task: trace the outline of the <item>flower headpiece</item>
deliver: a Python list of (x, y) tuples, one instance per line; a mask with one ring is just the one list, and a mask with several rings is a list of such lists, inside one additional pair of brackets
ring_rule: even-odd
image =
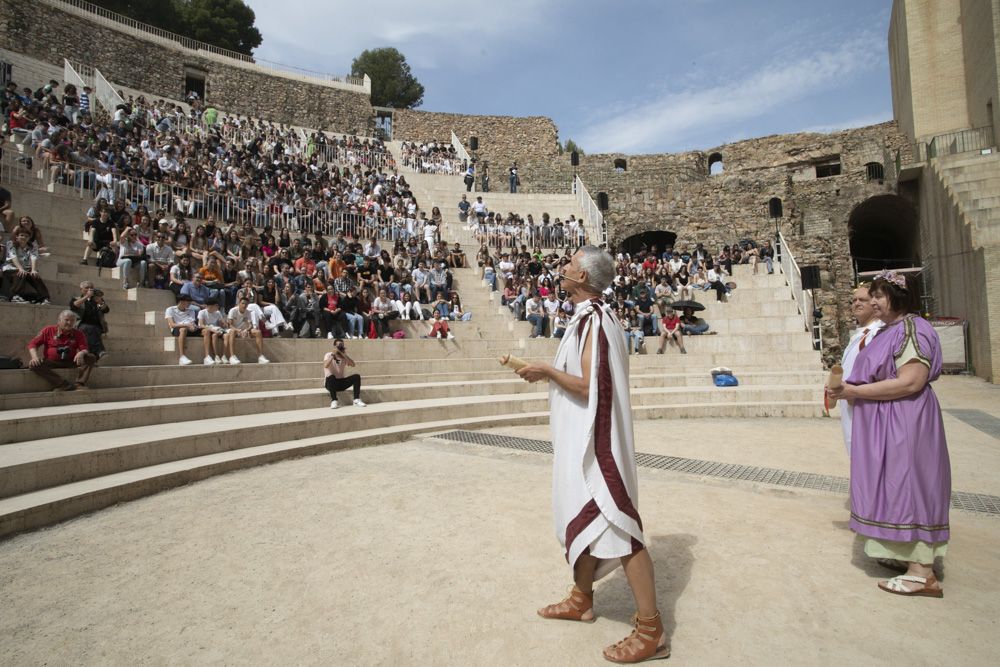
[(873, 277), (873, 281), (882, 280), (893, 284), (906, 291), (907, 287), (905, 276), (890, 270), (884, 270)]

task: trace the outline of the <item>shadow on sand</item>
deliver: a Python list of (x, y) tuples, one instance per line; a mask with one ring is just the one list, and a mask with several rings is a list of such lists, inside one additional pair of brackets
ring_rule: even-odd
[[(689, 581), (694, 560), (692, 548), (697, 542), (697, 538), (689, 534), (673, 534), (671, 535), (647, 536), (649, 543), (647, 547), (654, 564), (657, 601), (669, 643), (676, 627), (675, 608)], [(598, 616), (629, 624), (635, 609), (635, 602), (623, 570), (619, 567), (595, 586), (595, 610)]]

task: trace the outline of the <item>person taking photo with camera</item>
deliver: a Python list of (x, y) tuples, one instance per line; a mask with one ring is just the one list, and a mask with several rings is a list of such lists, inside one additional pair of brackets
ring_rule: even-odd
[(99, 359), (106, 354), (102, 336), (107, 332), (107, 328), (105, 316), (111, 309), (105, 301), (103, 291), (95, 288), (91, 281), (82, 281), (80, 285), (80, 296), (70, 299), (69, 307), (78, 317), (78, 327), (85, 335), (89, 351)]
[(331, 409), (339, 408), (337, 393), (351, 387), (353, 391), (353, 405), (359, 407), (367, 407), (360, 397), (361, 385), (360, 375), (354, 374), (345, 377), (345, 370), (347, 366), (354, 367), (356, 362), (346, 353), (346, 346), (343, 339), (337, 338), (333, 341), (334, 345), (333, 350), (325, 354), (323, 362), (324, 366), (325, 386), (331, 397)]

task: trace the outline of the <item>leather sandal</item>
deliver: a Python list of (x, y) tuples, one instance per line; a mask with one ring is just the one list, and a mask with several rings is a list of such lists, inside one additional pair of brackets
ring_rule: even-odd
[[(939, 598), (943, 598), (943, 590), (938, 587), (934, 587), (937, 583), (936, 579), (933, 575), (926, 578), (913, 575), (902, 575), (892, 578), (884, 582), (878, 582), (878, 588), (886, 592), (904, 596), (919, 596)], [(919, 588), (913, 589), (909, 589), (903, 582), (917, 583), (923, 585)]]
[(592, 623), (597, 619), (593, 613), (593, 591), (589, 594), (583, 593), (577, 586), (573, 585), (565, 599), (558, 603), (546, 606), (537, 611), (538, 615), (544, 618), (576, 621)]
[(629, 636), (604, 650), (603, 654), (606, 660), (617, 663), (632, 664), (649, 660), (669, 658), (670, 652), (659, 611), (653, 617), (645, 618), (634, 615), (632, 620), (635, 627), (633, 631)]

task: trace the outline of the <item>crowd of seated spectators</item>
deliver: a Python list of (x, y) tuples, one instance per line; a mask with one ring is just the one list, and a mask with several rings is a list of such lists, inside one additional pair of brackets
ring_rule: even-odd
[(95, 102), (66, 85), (61, 99), (51, 84), (27, 96), (12, 83), (4, 91), (3, 101), (8, 132), (26, 148), (21, 159), (30, 168), (39, 160), (50, 181), (71, 186), (112, 202), (120, 198), (153, 209), (160, 207), (194, 217), (232, 218), (262, 226), (331, 231), (335, 225), (392, 229), (416, 227), (417, 206), (403, 194), (409, 190), (404, 178), (385, 174), (380, 167), (390, 164), (386, 147), (380, 140), (351, 137), (332, 138), (319, 131), (305, 140), (292, 128), (231, 116), (223, 117), (195, 107), (186, 113), (173, 103), (130, 98), (108, 118), (93, 115)]
[(584, 222), (572, 214), (565, 222), (558, 218), (552, 219), (548, 213), (543, 213), (540, 220), (536, 222), (531, 214), (524, 217), (510, 211), (505, 215), (490, 211), (482, 196), (477, 196), (475, 201), (470, 202), (465, 194), (458, 204), (459, 218), (475, 236), (478, 243), (493, 248), (509, 248), (516, 251), (520, 246), (551, 248), (577, 248), (587, 244), (589, 240)]
[[(646, 336), (659, 336), (658, 352), (662, 353), (667, 344), (676, 344), (682, 353), (686, 353), (683, 336), (712, 333), (708, 323), (697, 315), (697, 293), (714, 290), (718, 300), (723, 301), (736, 285), (729, 280), (734, 264), (747, 264), (757, 273), (761, 263), (773, 274), (774, 252), (769, 240), (759, 245), (751, 240), (724, 246), (717, 255), (711, 255), (700, 242), (692, 249), (667, 248), (661, 252), (654, 246), (634, 254), (616, 253), (616, 277), (604, 295), (622, 323), (630, 353), (641, 351)], [(545, 336), (560, 337), (573, 313), (573, 304), (566, 300), (560, 285), (561, 268), (570, 261), (573, 249), (545, 254), (538, 245), (530, 252), (526, 244), (512, 251), (495, 250), (484, 242), (477, 254), (476, 260), (482, 277), (494, 291), (502, 290), (501, 303), (509, 307), (517, 320), (528, 320), (533, 326), (531, 337)]]
[[(340, 229), (330, 238), (320, 230), (312, 232), (253, 228), (251, 222), (218, 224), (212, 217), (191, 225), (180, 212), (169, 216), (164, 208), (152, 213), (141, 204), (134, 211), (124, 199), (111, 204), (101, 199), (88, 212), (84, 227), (89, 233), (82, 262), (88, 264), (93, 253), (104, 266), (116, 265), (121, 271), (122, 289), (138, 286), (173, 290), (178, 300), (187, 299), (181, 313), (164, 314), (171, 331), (180, 338), (182, 352), (185, 338), (202, 330), (197, 319), (200, 310), (215, 302), (231, 321), (242, 300), (248, 301), (250, 330), (269, 336), (346, 338), (365, 337), (391, 338), (391, 320), (430, 320), (437, 313), (446, 320), (470, 319), (453, 287), (452, 269), (466, 266), (466, 255), (458, 242), (450, 246), (440, 241), (431, 220), (424, 228), (428, 235), (402, 234), (394, 240), (352, 237)], [(232, 355), (206, 354), (206, 360), (222, 362)], [(231, 337), (220, 344), (231, 350)], [(182, 353), (179, 363), (191, 363)], [(257, 344), (260, 349), (260, 337), (253, 332)]]
[(466, 161), (459, 158), (453, 145), (449, 142), (438, 141), (422, 142), (403, 141), (401, 146), (402, 164), (421, 173), (444, 174), (458, 175), (466, 172), (467, 166)]

